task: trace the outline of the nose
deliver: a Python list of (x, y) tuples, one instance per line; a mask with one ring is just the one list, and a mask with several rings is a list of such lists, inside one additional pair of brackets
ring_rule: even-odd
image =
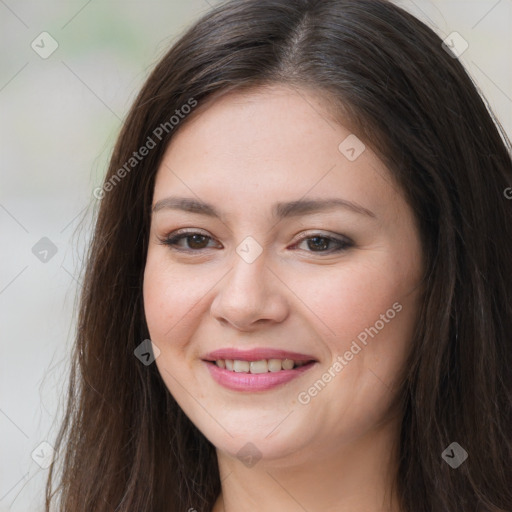
[(237, 254), (234, 254), (232, 270), (224, 277), (219, 284), (218, 292), (213, 301), (210, 309), (212, 316), (225, 325), (229, 325), (241, 331), (251, 331), (256, 329), (260, 326), (284, 321), (289, 313), (288, 302), (286, 298), (286, 287), (282, 282), (267, 265), (264, 254), (260, 255), (254, 262), (248, 263)]

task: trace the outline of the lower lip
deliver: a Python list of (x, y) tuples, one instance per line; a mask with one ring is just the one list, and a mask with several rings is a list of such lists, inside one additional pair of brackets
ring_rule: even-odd
[(288, 382), (302, 375), (314, 366), (315, 362), (313, 361), (291, 370), (281, 370), (277, 372), (269, 372), (257, 374), (230, 371), (219, 367), (213, 362), (204, 361), (209, 371), (215, 381), (221, 385), (229, 389), (239, 391), (265, 391)]

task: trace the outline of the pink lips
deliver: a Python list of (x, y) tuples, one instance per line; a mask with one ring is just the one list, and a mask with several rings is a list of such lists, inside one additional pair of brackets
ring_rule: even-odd
[[(203, 359), (211, 375), (215, 381), (226, 388), (238, 391), (264, 391), (285, 383), (290, 381), (308, 371), (316, 362), (315, 358), (311, 356), (303, 354), (273, 349), (262, 349), (264, 348), (245, 351), (234, 349), (220, 349), (212, 352), (204, 356)], [(303, 361), (307, 363), (302, 366), (289, 370), (281, 370), (277, 372), (270, 372), (258, 374), (245, 373), (241, 372), (239, 373), (218, 367), (214, 361), (221, 359), (226, 359), (252, 361), (256, 361), (264, 359), (291, 359), (295, 361)]]

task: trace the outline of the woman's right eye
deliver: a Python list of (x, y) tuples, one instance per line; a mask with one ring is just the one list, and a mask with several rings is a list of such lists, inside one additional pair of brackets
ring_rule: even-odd
[[(189, 252), (197, 252), (208, 248), (208, 241), (213, 239), (209, 236), (199, 232), (178, 232), (177, 234), (168, 236), (160, 239), (160, 243), (169, 246), (173, 250)], [(179, 244), (184, 240), (185, 246)]]

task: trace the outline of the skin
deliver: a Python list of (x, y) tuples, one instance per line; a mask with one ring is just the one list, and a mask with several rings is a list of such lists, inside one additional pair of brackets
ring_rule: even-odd
[[(387, 169), (368, 146), (355, 161), (349, 161), (337, 146), (352, 133), (347, 123), (336, 123), (328, 116), (328, 105), (312, 91), (278, 85), (245, 92), (229, 92), (204, 107), (182, 126), (167, 149), (156, 177), (153, 205), (172, 195), (208, 201), (223, 213), (223, 219), (163, 207), (153, 213), (143, 288), (146, 317), (151, 338), (160, 351), (156, 364), (164, 382), (187, 415), (216, 448), (223, 487), (213, 512), (285, 511), (399, 511), (393, 486), (400, 415), (390, 409), (398, 378), (410, 346), (419, 307), (422, 252), (414, 216)], [(245, 349), (269, 347), (313, 355), (318, 364), (296, 379), (268, 391), (242, 392), (227, 389), (214, 382), (201, 358), (209, 351), (226, 347)], [(326, 386), (305, 404), (297, 398), (323, 376), (366, 328), (373, 326), (397, 302), (402, 309), (378, 331)], [(372, 211), (373, 216), (342, 208), (276, 220), (270, 215), (274, 202), (340, 197)], [(182, 239), (177, 246), (191, 251), (182, 253), (159, 241), (181, 227), (201, 232), (212, 239)], [(354, 245), (334, 253), (336, 246), (298, 239), (303, 235), (348, 237)], [(250, 264), (235, 251), (247, 236), (253, 237), (264, 251)], [(257, 464), (247, 466), (236, 453), (249, 442)]]

